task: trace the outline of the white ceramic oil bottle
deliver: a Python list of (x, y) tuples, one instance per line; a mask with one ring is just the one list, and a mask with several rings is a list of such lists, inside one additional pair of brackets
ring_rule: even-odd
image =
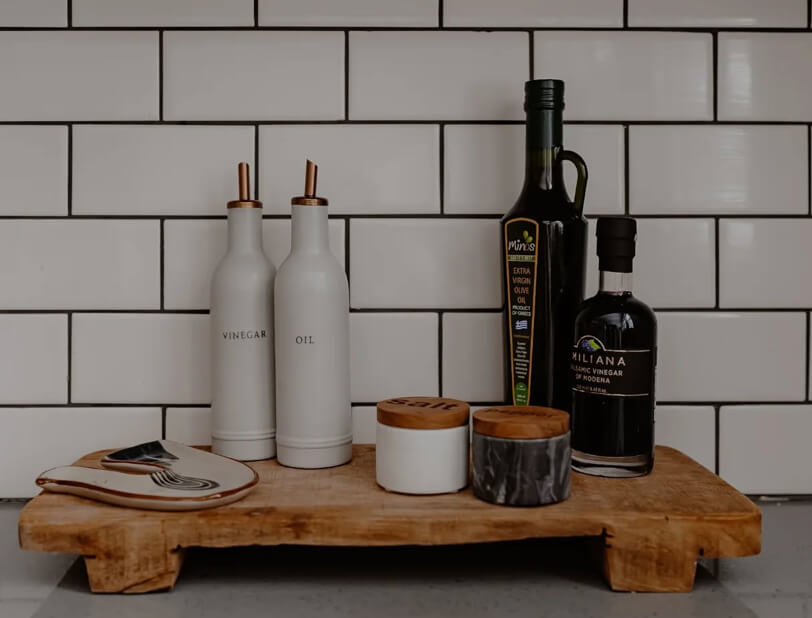
[(280, 267), (275, 284), (275, 317), (277, 384), (278, 460), (280, 464), (300, 468), (323, 468), (347, 463), (352, 457), (352, 429), (350, 399), (349, 316), (348, 282), (344, 271), (329, 248), (327, 200), (316, 195), (317, 166), (307, 160), (305, 194), (292, 199), (292, 232), (291, 253)]
[(275, 456), (273, 289), (276, 271), (264, 253), (262, 235), (262, 202), (250, 199), (249, 166), (244, 162), (239, 164), (239, 199), (228, 203), (228, 249), (214, 273), (211, 286), (212, 388), (212, 449), (214, 453), (240, 460), (260, 460)]

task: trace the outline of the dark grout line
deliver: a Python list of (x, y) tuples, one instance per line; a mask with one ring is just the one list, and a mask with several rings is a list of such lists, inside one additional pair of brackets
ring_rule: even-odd
[(812, 28), (812, 0), (807, 0), (807, 28)]
[(438, 28), (444, 28), (444, 0), (438, 0)]
[(714, 405), (714, 450), (715, 448), (714, 457), (714, 472), (719, 476), (720, 470), (720, 411), (721, 405)]
[(807, 401), (810, 401), (810, 371), (812, 368), (810, 365), (810, 356), (812, 352), (810, 349), (812, 336), (812, 326), (810, 323), (812, 320), (812, 316), (807, 312), (806, 329), (806, 356), (805, 361), (806, 365), (805, 384), (805, 396)]
[(714, 283), (715, 297), (715, 308), (720, 309), (720, 221), (717, 216), (714, 220), (714, 256), (715, 268), (714, 275), (715, 279)]
[(73, 168), (73, 125), (68, 124), (67, 127), (67, 215), (68, 217), (72, 216), (72, 212)]
[(67, 18), (67, 22), (66, 20), (67, 26), (68, 28), (72, 28), (73, 23), (72, 14), (72, 0), (66, 0)]
[(623, 14), (623, 29), (628, 29), (628, 23), (629, 25), (628, 17), (629, 11), (628, 0), (623, 0), (623, 8), (622, 6)]
[(345, 271), (348, 283), (348, 287), (351, 285), (350, 270), (350, 219), (349, 217), (345, 219), (345, 228), (344, 249), (345, 267)]
[[(123, 126), (256, 126), (341, 125), (403, 125), (412, 126), (445, 124), (446, 125), (479, 126), (524, 125), (524, 120), (487, 119), (475, 120), (429, 119), (382, 119), (368, 120), (364, 119), (308, 120), (250, 119), (234, 120), (134, 120), (78, 120), (74, 121), (54, 120), (10, 121), (0, 119), (0, 126), (64, 126), (69, 123), (92, 126), (100, 125)], [(631, 120), (571, 119), (564, 122), (565, 126), (591, 125), (604, 126), (801, 126), (810, 127), (810, 121), (722, 120)]]
[(167, 419), (167, 407), (163, 406), (161, 409), (161, 439), (167, 439), (166, 431)]
[(444, 311), (440, 311), (437, 313), (438, 319), (438, 396), (442, 397), (444, 392), (443, 389), (443, 333)]
[(344, 117), (345, 121), (349, 121), (349, 31), (345, 30), (344, 33), (344, 105)]
[(714, 33), (722, 32), (745, 33), (769, 33), (782, 34), (805, 33), (809, 32), (809, 27), (748, 27), (726, 26), (722, 27), (704, 26), (657, 27), (649, 26), (596, 26), (592, 27), (554, 26), (531, 28), (524, 26), (383, 26), (357, 26), (353, 27), (339, 26), (186, 26), (73, 26), (71, 18), (71, 26), (0, 26), (0, 32), (5, 31), (48, 32), (63, 31), (69, 28), (76, 31), (154, 31), (158, 30), (199, 32), (216, 31), (259, 31), (278, 32), (291, 31), (334, 32), (338, 31), (363, 32), (431, 32), (451, 31), (472, 32), (526, 32), (530, 30), (534, 32), (558, 32), (562, 31), (583, 32), (620, 32), (627, 31), (641, 32)]
[(445, 143), (445, 124), (440, 124), (439, 129), (439, 195), (440, 213), (441, 215), (445, 214)]
[(258, 3), (259, 5), (259, 0), (254, 0), (253, 5), (253, 13), (254, 27), (258, 27), (259, 25), (258, 20), (259, 8)]
[(809, 207), (808, 214), (812, 217), (812, 173), (810, 173), (810, 163), (812, 163), (812, 125), (807, 128), (807, 163), (806, 168), (808, 176), (808, 199)]
[(161, 218), (159, 225), (159, 263), (160, 273), (159, 277), (160, 287), (159, 293), (160, 303), (160, 309), (165, 310), (165, 230), (165, 220)]
[[(254, 187), (254, 199), (261, 201), (260, 192), (260, 150), (259, 129), (259, 125), (254, 125), (254, 177), (253, 181)], [(262, 218), (265, 218), (264, 213)]]
[(533, 81), (534, 77), (534, 52), (535, 36), (532, 30), (528, 32), (529, 42), (529, 75), (528, 79)]
[(47, 403), (43, 404), (30, 403), (20, 404), (0, 404), (0, 409), (17, 408), (100, 408), (108, 407), (123, 408), (151, 408), (155, 407), (162, 408), (166, 407), (181, 408), (187, 408), (210, 407), (211, 403), (196, 403), (192, 404), (184, 403), (162, 403), (148, 402), (144, 403), (86, 402), (72, 402), (69, 404), (51, 404)]
[(158, 34), (158, 74), (159, 96), (159, 120), (164, 121), (164, 74), (163, 70), (164, 62), (164, 34), (162, 30)]
[(72, 398), (72, 313), (68, 312), (66, 317), (67, 321), (67, 399), (67, 403), (71, 404)]
[(713, 90), (712, 95), (713, 117), (714, 122), (718, 120), (718, 33), (712, 33), (712, 86)]
[[(628, 125), (624, 125), (623, 129), (624, 145), (624, 176), (623, 180), (624, 186), (624, 212), (626, 216), (629, 216), (630, 210), (630, 166), (629, 162), (630, 158), (629, 152), (630, 154), (629, 138), (630, 130)], [(639, 218), (637, 214), (635, 218)]]

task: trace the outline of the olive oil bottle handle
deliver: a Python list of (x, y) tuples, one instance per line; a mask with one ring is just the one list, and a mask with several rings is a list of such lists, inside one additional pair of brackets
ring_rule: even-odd
[(564, 161), (569, 161), (575, 166), (578, 175), (576, 185), (574, 201), (573, 202), (578, 215), (582, 215), (583, 210), (586, 186), (588, 178), (588, 172), (586, 164), (582, 157), (573, 151), (561, 150), (558, 154), (557, 160), (561, 163)]

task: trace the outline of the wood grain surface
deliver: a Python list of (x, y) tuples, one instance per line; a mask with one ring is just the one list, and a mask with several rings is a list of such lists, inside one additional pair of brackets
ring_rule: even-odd
[[(708, 470), (673, 448), (657, 447), (655, 469), (650, 476), (631, 479), (606, 479), (574, 473), (571, 499), (558, 504), (539, 507), (503, 507), (478, 501), (468, 488), (460, 493), (431, 496), (412, 496), (385, 492), (375, 482), (375, 447), (355, 446), (351, 464), (326, 470), (302, 470), (280, 467), (275, 460), (251, 463), (261, 477), (256, 490), (237, 503), (208, 510), (184, 512), (142, 511), (113, 506), (65, 494), (43, 493), (28, 503), (19, 515), (19, 543), (24, 549), (79, 554), (85, 557), (91, 590), (98, 592), (146, 592), (172, 587), (178, 575), (185, 548), (288, 544), (338, 546), (434, 545), (474, 543), (550, 537), (595, 536), (602, 545), (604, 573), (614, 590), (657, 591), (691, 591), (698, 557), (733, 557), (759, 554), (761, 542), (761, 513), (752, 502)], [(96, 468), (104, 452), (92, 453), (76, 463)]]
[(531, 406), (497, 406), (478, 410), (472, 414), (474, 432), (493, 437), (509, 439), (540, 439), (556, 437), (569, 432), (569, 414), (564, 411), (549, 407)]

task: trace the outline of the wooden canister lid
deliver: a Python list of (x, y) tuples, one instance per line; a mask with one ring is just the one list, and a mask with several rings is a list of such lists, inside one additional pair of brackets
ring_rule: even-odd
[(475, 433), (494, 437), (510, 439), (538, 439), (556, 437), (569, 432), (569, 415), (564, 411), (552, 408), (535, 406), (499, 406), (478, 410), (473, 415), (473, 429)]
[(435, 397), (398, 397), (379, 402), (377, 406), (377, 419), (379, 423), (389, 426), (411, 429), (444, 429), (468, 425), (470, 407), (467, 403), (455, 399)]

